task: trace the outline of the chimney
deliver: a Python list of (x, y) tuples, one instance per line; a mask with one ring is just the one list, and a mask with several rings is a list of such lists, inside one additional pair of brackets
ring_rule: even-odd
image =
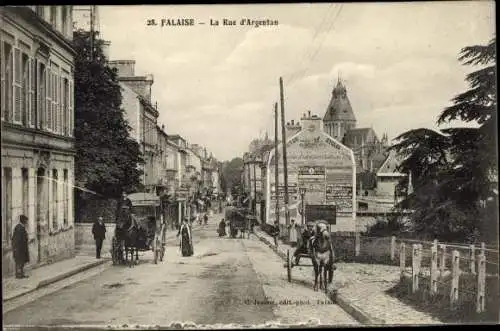
[(135, 76), (135, 60), (116, 60), (112, 61), (109, 61), (108, 64), (110, 67), (115, 68), (118, 70), (118, 76), (119, 78), (124, 77), (131, 77)]
[(301, 131), (301, 127), (297, 124), (294, 124), (294, 120), (291, 120), (291, 123), (287, 123), (286, 127), (285, 127), (287, 139)]
[[(311, 115), (311, 111), (308, 111), (308, 115), (310, 115), (306, 118), (305, 116), (302, 120), (302, 127), (307, 130), (320, 131), (324, 130), (322, 125), (323, 123), (320, 117), (316, 115)], [(298, 124), (296, 125), (300, 127)]]

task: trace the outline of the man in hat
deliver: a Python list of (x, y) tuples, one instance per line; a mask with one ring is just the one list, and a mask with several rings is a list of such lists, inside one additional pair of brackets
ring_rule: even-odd
[(296, 261), (297, 261), (301, 252), (308, 252), (309, 250), (310, 240), (313, 238), (314, 234), (314, 223), (312, 222), (307, 222), (306, 227), (302, 232), (301, 237), (302, 240), (300, 240), (299, 245), (295, 251), (293, 255), (294, 256)]
[(25, 263), (29, 262), (28, 239), (28, 234), (26, 229), (28, 218), (24, 215), (19, 215), (19, 223), (15, 226), (13, 235), (12, 240), (13, 254), (16, 266), (16, 278), (26, 278), (29, 277), (25, 275), (23, 270)]
[(103, 217), (101, 215), (96, 223), (95, 221), (92, 228), (92, 234), (93, 234), (96, 246), (96, 258), (100, 260), (102, 245), (105, 238), (106, 228), (103, 221)]

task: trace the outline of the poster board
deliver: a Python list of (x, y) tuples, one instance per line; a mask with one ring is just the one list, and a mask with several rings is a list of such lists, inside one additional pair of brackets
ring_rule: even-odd
[(309, 205), (309, 204), (305, 206), (305, 218), (306, 222), (311, 221), (323, 220), (327, 221), (331, 226), (336, 224), (336, 205)]

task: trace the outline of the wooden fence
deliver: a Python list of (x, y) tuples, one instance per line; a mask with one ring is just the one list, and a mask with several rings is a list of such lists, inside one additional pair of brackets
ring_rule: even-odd
[[(402, 240), (397, 246), (397, 237), (391, 237), (391, 259), (396, 260), (396, 251), (399, 250), (399, 261), (402, 280), (408, 273), (411, 277), (411, 286), (413, 294), (421, 289), (434, 296), (438, 293), (438, 287), (447, 288), (449, 292), (449, 301), (452, 308), (456, 306), (459, 300), (459, 294), (470, 298), (475, 297), (476, 312), (481, 313), (485, 311), (487, 292), (487, 278), (498, 282), (498, 250), (488, 249), (483, 242), (480, 246), (470, 245), (471, 246), (439, 243), (436, 239), (433, 243), (410, 240)], [(497, 296), (498, 287), (492, 289), (491, 296)], [(487, 260), (487, 255), (496, 255), (496, 260)], [(411, 263), (411, 272), (406, 268)], [(421, 288), (425, 282), (427, 288)], [(414, 243), (408, 245), (409, 241)]]

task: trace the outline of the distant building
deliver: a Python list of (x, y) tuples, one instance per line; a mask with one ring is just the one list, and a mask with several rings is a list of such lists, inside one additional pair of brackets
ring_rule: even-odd
[(147, 192), (155, 193), (159, 189), (163, 189), (163, 176), (159, 167), (161, 155), (158, 146), (158, 140), (157, 121), (159, 113), (156, 107), (151, 104), (151, 88), (154, 81), (152, 74), (141, 76), (135, 76), (135, 60), (116, 60), (107, 62), (111, 68), (117, 69), (118, 77), (122, 91), (122, 105), (125, 111), (127, 121), (131, 127), (131, 135), (140, 145), (144, 160), (144, 173), (140, 181), (144, 185)]
[(34, 265), (73, 256), (75, 251), (74, 216), (74, 158), (75, 154), (74, 131), (74, 58), (76, 53), (72, 45), (72, 6), (5, 6), (0, 11), (1, 98), (2, 143), (1, 147), (2, 161), (2, 276), (9, 275), (14, 271), (11, 242), (13, 229), (22, 213), (28, 217), (30, 264)]
[(357, 121), (347, 94), (346, 88), (340, 79), (332, 92), (332, 96), (323, 119), (323, 125), (326, 133), (341, 142), (346, 146), (353, 150), (355, 155), (358, 173), (367, 171), (372, 172), (376, 172), (377, 170), (385, 160), (387, 156), (388, 139), (385, 133), (380, 141), (373, 128), (357, 128)]

